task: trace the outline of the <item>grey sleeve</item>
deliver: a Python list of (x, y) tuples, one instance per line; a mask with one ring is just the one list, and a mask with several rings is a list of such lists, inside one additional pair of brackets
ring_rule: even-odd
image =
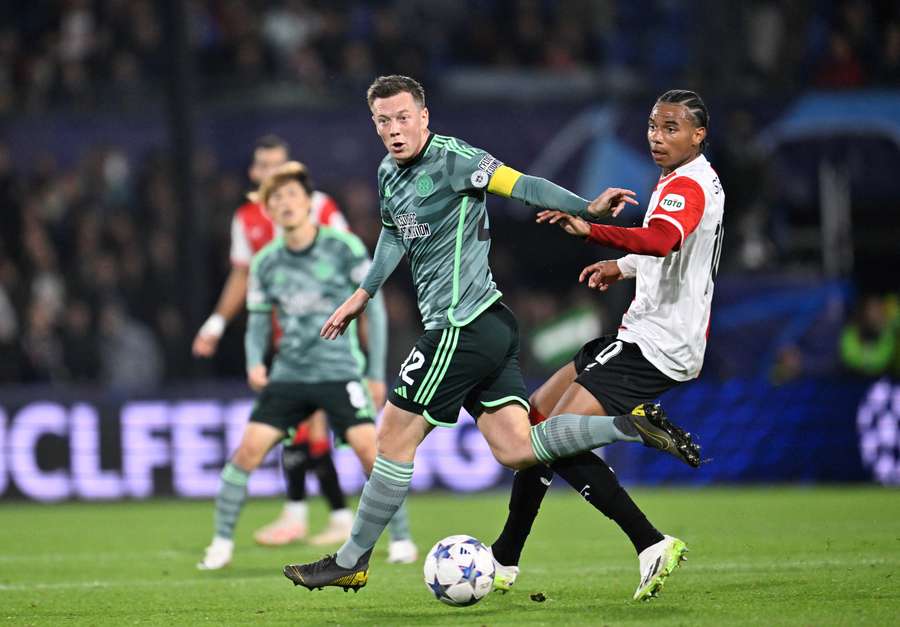
[(271, 323), (271, 312), (251, 311), (249, 313), (245, 337), (246, 368), (249, 370), (252, 367), (263, 363), (265, 354), (270, 342), (272, 326)]
[(584, 218), (590, 219), (586, 211), (589, 204), (589, 201), (546, 179), (523, 174), (514, 185), (510, 197), (536, 207), (543, 209), (557, 210)]
[(372, 297), (377, 292), (399, 263), (405, 252), (401, 241), (399, 232), (394, 228), (383, 227), (381, 231), (376, 247), (371, 267), (360, 286)]
[(373, 297), (366, 310), (368, 325), (368, 355), (366, 367), (366, 377), (371, 380), (381, 382), (385, 381), (388, 343), (388, 319), (383, 297), (380, 293), (376, 293)]

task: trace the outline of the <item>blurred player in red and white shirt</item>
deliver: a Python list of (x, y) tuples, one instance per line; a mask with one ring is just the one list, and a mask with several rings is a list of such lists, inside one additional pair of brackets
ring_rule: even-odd
[[(569, 234), (630, 253), (618, 260), (597, 262), (583, 269), (579, 280), (602, 292), (621, 279), (636, 278), (636, 294), (616, 334), (593, 339), (531, 396), (530, 420), (536, 425), (550, 416), (620, 416), (634, 412), (641, 416), (661, 415), (663, 427), (651, 435), (635, 426), (612, 439), (638, 441), (670, 453), (692, 466), (700, 465), (699, 450), (688, 435), (667, 420), (653, 402), (666, 391), (699, 375), (706, 345), (714, 283), (721, 247), (725, 195), (715, 172), (703, 154), (709, 122), (706, 106), (695, 92), (673, 89), (659, 97), (650, 112), (647, 135), (651, 156), (662, 171), (641, 227), (631, 228), (594, 224), (560, 211), (539, 212), (537, 221), (559, 225)], [(516, 473), (507, 524), (492, 549), (498, 565), (494, 587), (507, 588), (517, 579), (519, 555), (553, 474), (559, 474), (607, 517), (615, 521), (631, 540), (639, 557), (640, 581), (633, 599), (642, 600), (653, 598), (687, 551), (683, 541), (658, 532), (621, 486), (610, 468), (594, 453), (585, 453), (537, 466)], [(638, 205), (631, 190), (611, 187), (589, 206), (588, 214), (617, 216), (627, 203)]]
[[(307, 470), (315, 470), (323, 494), (329, 502), (332, 512), (328, 529), (309, 539), (313, 544), (329, 544), (343, 541), (349, 535), (353, 514), (347, 509), (330, 452), (331, 447), (324, 413), (319, 412), (299, 426), (291, 444), (283, 447), (283, 465), (287, 484), (288, 500), (279, 519), (255, 532), (254, 537), (262, 545), (281, 545), (306, 537), (308, 516), (305, 498), (305, 480)], [(198, 357), (212, 357), (225, 328), (245, 307), (249, 268), (253, 255), (269, 243), (278, 234), (278, 230), (252, 192), (245, 203), (234, 212), (231, 229), (231, 270), (214, 311), (200, 329), (193, 342), (193, 354)], [(270, 134), (257, 139), (248, 173), (249, 179), (256, 187), (289, 159), (289, 145), (284, 139)], [(312, 197), (312, 217), (319, 224), (349, 231), (349, 227), (336, 202), (324, 192), (314, 191)]]

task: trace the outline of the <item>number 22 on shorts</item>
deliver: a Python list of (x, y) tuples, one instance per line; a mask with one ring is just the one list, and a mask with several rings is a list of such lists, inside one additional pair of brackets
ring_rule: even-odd
[(411, 372), (418, 370), (424, 365), (425, 359), (423, 353), (414, 347), (408, 356), (406, 360), (402, 363), (400, 371), (400, 377), (402, 381), (408, 385), (413, 385), (414, 382), (410, 375)]

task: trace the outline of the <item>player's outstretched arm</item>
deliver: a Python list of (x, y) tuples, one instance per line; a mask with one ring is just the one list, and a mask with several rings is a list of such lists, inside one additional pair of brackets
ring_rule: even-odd
[(523, 174), (505, 165), (500, 165), (492, 175), (488, 184), (488, 191), (501, 196), (510, 197), (541, 209), (559, 211), (576, 216), (595, 219), (609, 215), (616, 216), (624, 208), (625, 204), (638, 204), (634, 198), (635, 192), (621, 188), (609, 188), (595, 200), (591, 202), (546, 179)]
[(245, 338), (246, 369), (249, 386), (258, 392), (268, 384), (267, 369), (264, 362), (265, 353), (270, 341), (272, 327), (271, 320), (271, 311), (250, 311)]
[(233, 265), (213, 313), (200, 328), (194, 339), (192, 346), (192, 351), (195, 357), (210, 357), (214, 355), (219, 341), (227, 325), (240, 311), (243, 306), (246, 295), (248, 280), (248, 267), (239, 265)]

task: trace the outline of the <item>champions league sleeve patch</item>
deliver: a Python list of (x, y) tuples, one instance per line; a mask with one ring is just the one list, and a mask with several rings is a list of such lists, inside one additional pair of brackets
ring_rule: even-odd
[(480, 189), (484, 188), (489, 184), (490, 177), (485, 171), (480, 169), (473, 172), (470, 178), (472, 184), (474, 188)]

